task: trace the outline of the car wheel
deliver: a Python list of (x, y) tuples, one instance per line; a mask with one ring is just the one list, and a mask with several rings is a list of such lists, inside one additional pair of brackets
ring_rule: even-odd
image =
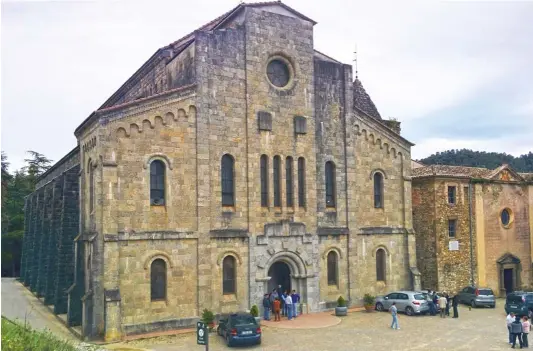
[(475, 301), (476, 300), (472, 300), (471, 302), (471, 306), (472, 308), (476, 308), (477, 307)]
[(494, 305), (491, 305), (491, 308), (495, 308), (496, 307), (495, 303)]
[(406, 307), (405, 311), (406, 315), (411, 316), (414, 314), (414, 311), (412, 307)]
[(218, 326), (217, 329), (217, 335), (222, 336), (222, 332), (220, 326)]
[(376, 306), (376, 310), (380, 312), (384, 311), (384, 307), (382, 303), (377, 303)]

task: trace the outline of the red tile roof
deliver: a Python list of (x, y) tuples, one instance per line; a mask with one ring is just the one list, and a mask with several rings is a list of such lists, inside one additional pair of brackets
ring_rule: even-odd
[(483, 179), (489, 180), (494, 178), (501, 172), (506, 169), (519, 181), (533, 181), (533, 173), (516, 173), (508, 164), (504, 164), (493, 170), (485, 168), (477, 167), (442, 165), (431, 165), (412, 169), (412, 177), (417, 178), (437, 176), (442, 177), (456, 177), (460, 178)]

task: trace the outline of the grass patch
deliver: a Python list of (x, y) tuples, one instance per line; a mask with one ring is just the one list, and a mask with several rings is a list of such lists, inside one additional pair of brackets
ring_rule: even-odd
[(2, 316), (1, 321), (1, 329), (2, 351), (74, 351), (78, 350), (76, 347), (67, 341), (64, 341), (58, 338), (48, 331), (39, 331), (33, 330), (28, 326), (10, 320)]

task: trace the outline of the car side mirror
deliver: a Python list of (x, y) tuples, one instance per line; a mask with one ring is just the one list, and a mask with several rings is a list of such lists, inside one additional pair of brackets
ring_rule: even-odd
[(388, 300), (388, 297), (383, 298), (386, 300)]

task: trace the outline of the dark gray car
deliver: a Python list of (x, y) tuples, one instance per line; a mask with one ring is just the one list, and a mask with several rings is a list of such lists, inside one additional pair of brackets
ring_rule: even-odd
[(488, 306), (495, 309), (496, 301), (492, 289), (488, 288), (482, 288), (470, 286), (464, 288), (458, 295), (458, 302), (470, 305), (474, 308), (481, 306)]

